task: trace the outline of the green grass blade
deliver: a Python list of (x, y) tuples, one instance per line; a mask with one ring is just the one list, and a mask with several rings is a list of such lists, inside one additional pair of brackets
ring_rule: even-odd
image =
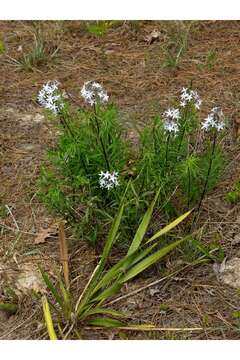
[(48, 301), (45, 295), (44, 297), (43, 295), (42, 299), (42, 303), (44, 315), (44, 317), (46, 324), (50, 340), (58, 340), (58, 339), (55, 332), (53, 325), (53, 323), (49, 307)]
[(190, 214), (192, 210), (189, 211), (180, 216), (172, 222), (164, 227), (164, 228), (159, 231), (150, 238), (146, 243), (148, 243), (165, 234), (171, 230), (184, 220)]
[(129, 181), (124, 192), (117, 215), (115, 217), (108, 236), (104, 247), (101, 259), (99, 263), (99, 267), (94, 276), (89, 286), (90, 288), (90, 285), (94, 284), (101, 274), (105, 265), (107, 258), (108, 257), (117, 234), (122, 217), (124, 208), (124, 200), (130, 184), (130, 181)]
[(157, 251), (153, 254), (144, 259), (136, 265), (129, 270), (126, 275), (125, 275), (119, 280), (123, 283), (127, 282), (129, 280), (142, 272), (149, 267), (155, 263), (175, 248), (181, 243), (185, 240), (185, 238), (180, 240), (179, 240)]
[(112, 309), (107, 309), (99, 307), (92, 309), (85, 313), (85, 316), (88, 316), (98, 314), (110, 315), (114, 317), (126, 318), (127, 317), (126, 314), (124, 314), (120, 312), (116, 311)]
[(99, 327), (116, 328), (124, 326), (124, 323), (121, 322), (117, 320), (109, 318), (97, 318), (93, 320), (91, 320), (89, 321), (89, 325), (91, 325)]
[(141, 260), (150, 253), (157, 244), (153, 244), (153, 245), (144, 250), (138, 254), (134, 253), (130, 255), (126, 256), (122, 259), (109, 270), (98, 283), (91, 294), (91, 296), (95, 294), (100, 288), (105, 287), (109, 284), (110, 281), (112, 281), (118, 277), (124, 272), (131, 266), (132, 266)]
[(15, 314), (17, 311), (17, 306), (16, 304), (8, 303), (0, 303), (0, 311), (5, 311), (10, 314)]
[(57, 290), (52, 283), (46, 272), (44, 272), (40, 267), (40, 271), (42, 275), (44, 281), (47, 287), (50, 291), (54, 297), (54, 298), (58, 304), (59, 304), (62, 308), (64, 304), (63, 300), (59, 294)]
[(123, 284), (117, 281), (116, 281), (108, 288), (104, 290), (96, 297), (91, 301), (95, 302), (99, 302), (100, 301), (101, 303), (107, 299), (108, 298), (112, 296), (120, 290)]
[(145, 214), (139, 227), (135, 235), (130, 247), (128, 251), (128, 255), (130, 255), (138, 249), (141, 243), (146, 232), (148, 226), (151, 219), (152, 214), (155, 204), (160, 192), (160, 189), (159, 189), (152, 202), (150, 206)]

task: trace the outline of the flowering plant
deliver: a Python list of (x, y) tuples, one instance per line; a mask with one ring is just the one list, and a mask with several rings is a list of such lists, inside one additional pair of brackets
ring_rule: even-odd
[[(126, 215), (122, 222), (123, 234), (122, 240), (131, 236), (137, 227), (139, 216), (143, 214), (149, 204), (152, 194), (161, 188), (158, 200), (158, 209), (168, 219), (194, 206), (199, 213), (205, 194), (214, 187), (223, 167), (223, 155), (218, 139), (225, 127), (224, 115), (220, 107), (214, 107), (205, 120), (201, 121), (200, 112), (202, 101), (197, 91), (184, 87), (180, 92), (180, 98), (174, 105), (162, 112), (162, 116), (158, 116), (140, 132), (139, 152), (137, 156), (130, 148), (119, 119), (116, 107), (109, 102), (109, 96), (101, 84), (95, 81), (88, 81), (81, 88), (80, 93), (85, 105), (77, 109), (71, 108), (69, 102), (62, 95), (57, 81), (47, 82), (38, 95), (38, 102), (58, 119), (61, 132), (56, 149), (49, 152), (50, 167), (43, 167), (39, 185), (39, 196), (50, 208), (65, 217), (77, 231), (79, 235), (94, 242), (105, 234), (105, 230), (111, 222), (129, 178), (133, 181), (127, 195), (128, 201)], [(174, 198), (175, 204), (172, 199), (174, 193)]]

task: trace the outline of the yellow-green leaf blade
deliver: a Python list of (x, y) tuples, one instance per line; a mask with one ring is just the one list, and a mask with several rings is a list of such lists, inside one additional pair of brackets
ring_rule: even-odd
[(130, 255), (136, 251), (139, 247), (141, 243), (146, 232), (148, 226), (151, 219), (152, 214), (155, 204), (160, 192), (160, 189), (159, 189), (152, 202), (150, 206), (146, 212), (140, 224), (132, 242), (130, 247), (128, 251), (128, 255)]
[(58, 340), (58, 339), (55, 332), (53, 325), (53, 323), (49, 307), (48, 301), (45, 295), (44, 297), (43, 295), (42, 299), (42, 303), (44, 315), (44, 317), (46, 324), (48, 332), (51, 341), (52, 340)]
[(190, 214), (192, 210), (189, 211), (180, 216), (172, 222), (164, 227), (164, 228), (159, 231), (150, 238), (146, 243), (148, 243), (165, 234), (171, 230), (184, 220)]
[(137, 275), (142, 272), (150, 266), (157, 262), (159, 260), (167, 254), (174, 249), (181, 243), (185, 240), (185, 238), (180, 240), (179, 240), (157, 251), (153, 254), (144, 259), (128, 271), (127, 274), (122, 277), (121, 282), (124, 283), (126, 282)]

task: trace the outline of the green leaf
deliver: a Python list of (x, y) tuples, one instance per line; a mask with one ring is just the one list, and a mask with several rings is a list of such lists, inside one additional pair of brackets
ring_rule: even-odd
[(89, 324), (95, 326), (111, 328), (115, 328), (124, 326), (124, 323), (121, 322), (117, 320), (109, 318), (97, 318), (93, 320), (91, 320), (90, 319)]
[(52, 340), (58, 340), (53, 326), (53, 323), (49, 307), (48, 301), (45, 295), (44, 297), (43, 295), (42, 299), (42, 303), (44, 315), (45, 320), (48, 332), (51, 341)]
[(6, 311), (7, 312), (11, 314), (15, 314), (17, 311), (17, 306), (16, 304), (8, 303), (0, 303), (0, 310)]
[(124, 203), (125, 197), (129, 187), (131, 181), (129, 181), (127, 185), (121, 200), (120, 206), (111, 228), (106, 242), (103, 251), (103, 253), (96, 272), (93, 276), (89, 284), (83, 299), (81, 303), (78, 308), (78, 314), (85, 305), (89, 298), (89, 296), (94, 289), (101, 274), (104, 268), (106, 261), (116, 237), (118, 231), (122, 216), (124, 207)]
[(95, 298), (91, 301), (97, 302), (100, 301), (102, 302), (106, 300), (108, 298), (112, 296), (121, 289), (122, 285), (123, 284), (117, 281), (114, 283), (108, 288), (103, 291)]
[(106, 287), (109, 283), (111, 281), (115, 278), (118, 277), (130, 267), (128, 266), (132, 266), (150, 253), (157, 244), (153, 244), (153, 245), (144, 250), (138, 254), (135, 251), (133, 254), (126, 256), (113, 266), (103, 277), (98, 283), (91, 294), (91, 296), (97, 292), (101, 287)]
[(140, 245), (143, 239), (152, 216), (153, 209), (160, 192), (160, 189), (159, 189), (152, 202), (150, 206), (146, 212), (142, 220), (141, 224), (140, 224), (132, 242), (130, 247), (128, 251), (128, 255), (130, 255), (139, 248)]
[(119, 317), (123, 318), (128, 316), (127, 315), (117, 311), (111, 309), (107, 309), (99, 307), (90, 310), (83, 315), (88, 316), (98, 314), (105, 314), (110, 315), (114, 317)]
[(151, 237), (146, 243), (148, 243), (163, 235), (168, 232), (175, 227), (186, 218), (190, 214), (192, 210), (191, 210), (180, 216), (172, 222), (171, 223), (167, 225), (162, 229)]
[(42, 275), (44, 281), (46, 285), (54, 297), (57, 303), (63, 308), (64, 304), (63, 300), (59, 294), (57, 290), (53, 285), (46, 272), (44, 272), (40, 267), (40, 271)]
[(127, 274), (122, 277), (119, 281), (123, 283), (127, 282), (129, 280), (145, 270), (163, 257), (175, 248), (181, 243), (185, 240), (185, 238), (180, 240), (179, 240), (157, 251), (153, 254), (144, 259), (136, 265), (129, 270)]

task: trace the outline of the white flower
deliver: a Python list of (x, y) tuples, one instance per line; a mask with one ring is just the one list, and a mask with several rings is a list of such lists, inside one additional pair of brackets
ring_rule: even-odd
[(179, 130), (179, 127), (177, 123), (173, 121), (168, 121), (167, 119), (164, 123), (164, 130), (167, 132), (176, 134)]
[(56, 115), (63, 106), (63, 103), (61, 103), (61, 97), (58, 93), (57, 95), (59, 82), (57, 81), (48, 81), (39, 92), (37, 98), (37, 100), (39, 104), (47, 109), (51, 110)]
[(109, 171), (103, 172), (102, 170), (99, 174), (99, 182), (100, 188), (104, 189), (105, 188), (108, 190), (116, 186), (119, 186), (118, 176), (118, 172), (113, 171), (111, 174)]
[(185, 107), (188, 103), (193, 102), (195, 108), (199, 110), (202, 103), (202, 101), (199, 96), (197, 92), (190, 89), (186, 88), (183, 87), (181, 91), (180, 100), (181, 98), (180, 105), (181, 107)]
[(164, 112), (163, 115), (165, 117), (168, 119), (174, 120), (178, 120), (180, 118), (180, 114), (179, 109), (171, 108), (170, 108)]
[(202, 123), (202, 125), (201, 129), (207, 131), (208, 131), (212, 128), (214, 128), (218, 131), (224, 130), (225, 124), (223, 120), (224, 115), (220, 107), (214, 107), (211, 111), (209, 115), (207, 117)]
[(173, 133), (175, 134), (179, 131), (179, 127), (177, 121), (178, 121), (180, 117), (180, 113), (179, 109), (174, 108), (170, 108), (163, 113), (164, 121), (163, 126), (165, 131), (169, 133)]
[(80, 93), (84, 100), (92, 106), (98, 102), (103, 103), (104, 103), (108, 102), (109, 96), (108, 96), (106, 91), (103, 89), (102, 85), (94, 81), (87, 81), (83, 86)]

